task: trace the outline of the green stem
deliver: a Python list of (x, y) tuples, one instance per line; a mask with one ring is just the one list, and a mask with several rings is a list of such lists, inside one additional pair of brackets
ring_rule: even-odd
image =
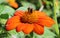
[(58, 9), (59, 11), (58, 6), (58, 0), (53, 0), (54, 5), (53, 9), (54, 9), (53, 13), (54, 11), (54, 17), (53, 17), (56, 22), (56, 25), (55, 23), (54, 28), (57, 34), (59, 35), (59, 29), (57, 21), (57, 15), (56, 14)]
[(42, 5), (42, 0), (39, 0), (39, 3), (42, 7), (43, 3)]

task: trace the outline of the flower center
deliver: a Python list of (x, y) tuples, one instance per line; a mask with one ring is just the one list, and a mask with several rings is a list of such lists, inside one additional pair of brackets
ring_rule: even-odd
[(20, 22), (27, 23), (33, 23), (37, 22), (37, 18), (38, 18), (34, 11), (30, 8), (27, 9), (29, 10), (25, 12), (23, 16), (22, 16), (20, 20), (22, 21)]

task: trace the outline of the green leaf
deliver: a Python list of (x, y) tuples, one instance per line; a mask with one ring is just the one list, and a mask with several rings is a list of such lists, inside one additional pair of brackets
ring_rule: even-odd
[(0, 14), (4, 9), (4, 5), (0, 5)]
[(0, 19), (1, 17), (0, 22), (1, 24), (5, 24), (7, 20), (9, 17), (10, 15), (11, 17), (14, 13), (16, 11), (12, 8), (6, 5), (0, 5)]
[(21, 10), (26, 11), (28, 7), (20, 7), (16, 10)]
[(6, 2), (6, 0), (0, 0), (0, 4)]
[(53, 32), (46, 28), (45, 27), (45, 32), (43, 36), (47, 38), (47, 37), (50, 38), (56, 36)]
[(35, 5), (31, 3), (25, 1), (21, 1), (21, 3), (23, 6), (24, 7), (30, 7), (34, 9), (36, 9)]
[(11, 38), (15, 38), (13, 37), (18, 38), (24, 38), (25, 36), (23, 32), (22, 31), (18, 33), (18, 32), (15, 31), (17, 30), (10, 30), (12, 31), (8, 31), (11, 36)]
[(60, 28), (60, 23), (58, 24), (59, 26)]
[(28, 2), (22, 1), (21, 2), (23, 6), (18, 8), (17, 10), (21, 10), (26, 11), (28, 8), (29, 7), (33, 8), (35, 11), (36, 8), (34, 4)]
[(2, 24), (6, 24), (7, 20), (8, 19), (1, 19), (0, 17), (0, 23)]
[(58, 11), (56, 15), (58, 16), (56, 17), (60, 17), (60, 12)]
[(22, 31), (18, 33), (17, 37), (20, 38), (25, 38), (26, 35), (22, 32)]
[(43, 10), (49, 17), (52, 13), (52, 10), (48, 9), (43, 9)]
[(1, 13), (0, 18), (4, 19), (8, 19), (9, 17), (9, 15), (7, 14), (2, 14)]
[(0, 16), (2, 14), (6, 14), (6, 13), (10, 15), (14, 15), (12, 14), (16, 11), (14, 9), (9, 6), (5, 5), (0, 5), (0, 9), (1, 7), (0, 12)]

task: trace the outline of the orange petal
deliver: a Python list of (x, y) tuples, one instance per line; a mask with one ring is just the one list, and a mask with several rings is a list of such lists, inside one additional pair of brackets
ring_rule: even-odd
[(18, 8), (18, 3), (17, 5), (16, 0), (8, 0), (6, 1), (10, 4), (9, 5), (15, 8)]
[(24, 23), (20, 23), (16, 28), (17, 33), (18, 32), (23, 31), (21, 30), (25, 28)]
[(18, 10), (13, 14), (16, 16), (23, 16), (24, 12), (25, 11), (19, 10)]
[(16, 27), (20, 22), (19, 18), (20, 20), (19, 16), (13, 16), (12, 18), (8, 19), (6, 26), (6, 30), (11, 30), (15, 28), (16, 28)]
[(41, 35), (42, 34), (44, 33), (44, 27), (40, 26), (42, 25), (34, 24), (34, 32)]
[(44, 26), (50, 27), (55, 23), (53, 19), (47, 16), (45, 16), (42, 18), (40, 17), (38, 21), (38, 23), (42, 24), (40, 25), (46, 25)]
[(25, 24), (25, 27), (22, 31), (26, 34), (27, 34), (31, 33), (34, 27), (33, 24)]
[[(43, 12), (38, 11), (34, 11), (36, 12), (38, 16), (38, 19), (37, 24), (44, 25), (48, 27), (50, 27), (55, 23), (53, 19), (48, 16)], [(37, 13), (37, 12), (38, 12), (39, 13)]]
[(45, 16), (48, 16), (43, 12), (37, 11), (33, 11), (36, 12), (34, 14), (38, 16), (36, 17), (41, 17), (41, 18)]
[(15, 8), (18, 8), (18, 4), (15, 2), (10, 2), (9, 5)]

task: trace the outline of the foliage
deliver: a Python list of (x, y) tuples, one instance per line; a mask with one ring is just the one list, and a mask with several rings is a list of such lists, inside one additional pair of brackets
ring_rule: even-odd
[[(41, 11), (43, 11), (49, 16), (53, 18), (54, 18), (54, 12), (53, 14), (54, 8), (53, 10), (54, 6), (52, 5), (54, 5), (52, 1), (54, 0), (40, 0), (42, 1), (36, 0), (16, 0), (19, 6), (18, 8), (14, 8), (9, 5), (7, 1), (6, 3), (6, 0), (0, 0), (0, 37), (3, 38), (58, 38), (59, 36), (56, 31), (56, 30), (57, 29), (57, 31), (60, 30), (59, 27), (60, 29), (60, 20), (57, 20), (58, 26), (57, 24), (58, 28), (59, 29), (56, 28), (57, 27), (53, 25), (53, 27), (49, 29), (48, 30), (45, 26), (45, 31), (43, 35), (39, 35), (33, 32), (32, 34), (25, 35), (22, 31), (18, 33), (14, 30), (16, 29), (10, 31), (6, 31), (5, 26), (8, 19), (8, 18), (12, 17), (15, 11), (17, 10), (21, 10), (26, 11), (28, 7), (30, 7), (34, 9), (35, 11), (35, 9), (38, 10), (39, 10), (42, 5), (44, 6), (43, 10)], [(57, 6), (59, 9), (57, 9), (56, 16), (57, 16), (56, 19), (60, 19), (60, 4), (60, 0), (58, 0), (58, 4), (59, 3)], [(40, 2), (41, 2), (41, 3), (40, 4)], [(55, 7), (55, 9), (56, 9), (56, 8)], [(55, 19), (55, 21), (56, 21), (56, 20)]]

